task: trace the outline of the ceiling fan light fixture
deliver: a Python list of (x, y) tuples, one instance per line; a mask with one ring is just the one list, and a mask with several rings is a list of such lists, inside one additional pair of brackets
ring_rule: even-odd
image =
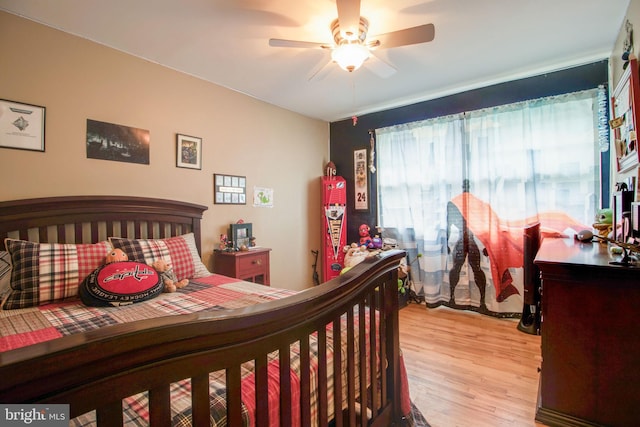
[(369, 50), (362, 44), (358, 42), (346, 42), (341, 44), (333, 50), (331, 55), (333, 60), (343, 69), (347, 71), (352, 72), (356, 70), (369, 58), (370, 54)]

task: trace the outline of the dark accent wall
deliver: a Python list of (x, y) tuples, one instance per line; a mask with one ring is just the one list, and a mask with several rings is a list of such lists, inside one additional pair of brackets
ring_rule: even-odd
[[(330, 150), (331, 160), (335, 163), (338, 175), (344, 177), (347, 183), (347, 243), (359, 241), (358, 226), (364, 222), (373, 228), (377, 223), (377, 197), (376, 184), (377, 174), (369, 174), (369, 212), (355, 211), (353, 202), (354, 190), (353, 149), (369, 148), (369, 130), (400, 124), (522, 101), (594, 88), (600, 85), (608, 85), (608, 60), (598, 62), (532, 77), (494, 85), (406, 106), (359, 116), (355, 127), (350, 119), (330, 123)], [(602, 200), (606, 202), (609, 198), (609, 151), (602, 154)]]

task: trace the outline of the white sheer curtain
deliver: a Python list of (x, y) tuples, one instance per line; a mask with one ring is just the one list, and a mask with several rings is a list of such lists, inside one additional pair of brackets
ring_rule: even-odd
[[(507, 265), (514, 284), (506, 290), (504, 283), (496, 283), (496, 264), (510, 264), (507, 260), (498, 260), (502, 248), (495, 252), (493, 270), (486, 241), (510, 231), (516, 236), (522, 226), (536, 221), (561, 233), (592, 224), (598, 203), (599, 191), (599, 124), (598, 89), (524, 102), (376, 130), (378, 158), (378, 213), (384, 236), (397, 238), (408, 251), (415, 291), (424, 296), (429, 305), (447, 304), (502, 315), (520, 314), (522, 309), (521, 266)], [(465, 262), (453, 298), (449, 281), (455, 245), (468, 226), (451, 225), (451, 206), (462, 197), (463, 183), (468, 183), (471, 202), (465, 201), (464, 219), (483, 229), (474, 235), (471, 251), (477, 246), (480, 252), (480, 270)], [(487, 205), (487, 216), (482, 218), (466, 207), (468, 202), (476, 208)]]

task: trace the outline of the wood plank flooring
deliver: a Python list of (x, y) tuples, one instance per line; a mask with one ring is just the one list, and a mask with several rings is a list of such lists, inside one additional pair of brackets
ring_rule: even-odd
[(407, 371), (411, 397), (432, 427), (495, 427), (500, 426), (523, 427), (541, 427), (545, 425), (534, 422), (539, 378), (538, 370), (541, 360), (540, 351), (541, 337), (517, 331), (517, 319), (499, 319), (469, 311), (462, 311), (441, 307), (428, 310), (425, 305), (411, 303), (400, 311), (400, 343)]

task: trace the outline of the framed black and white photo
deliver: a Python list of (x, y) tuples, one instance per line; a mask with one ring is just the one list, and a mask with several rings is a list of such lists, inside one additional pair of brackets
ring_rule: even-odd
[(177, 134), (177, 151), (176, 155), (177, 161), (176, 167), (195, 169), (201, 170), (202, 166), (202, 138), (180, 134)]
[(45, 107), (0, 99), (0, 147), (45, 152)]
[(233, 242), (233, 246), (235, 250), (248, 249), (250, 246), (252, 234), (252, 223), (236, 223), (234, 224), (230, 224), (229, 233), (229, 238)]
[(360, 211), (365, 211), (369, 210), (368, 189), (367, 153), (367, 149), (362, 149), (354, 150), (354, 188), (355, 192), (354, 197), (355, 204), (353, 209)]

